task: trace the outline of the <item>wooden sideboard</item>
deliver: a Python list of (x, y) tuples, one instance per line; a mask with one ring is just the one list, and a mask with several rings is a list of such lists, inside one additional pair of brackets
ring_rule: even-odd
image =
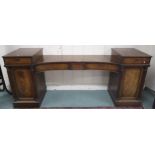
[(150, 65), (151, 56), (144, 53), (136, 49), (130, 48), (112, 48), (112, 55), (43, 55), (43, 48), (21, 48), (3, 56), (4, 62), (7, 70), (14, 99), (14, 108), (35, 108), (40, 107), (42, 101), (46, 92), (46, 88), (44, 72), (48, 70), (105, 70), (110, 72), (110, 76), (109, 80), (108, 89), (110, 95), (113, 101), (116, 106), (124, 107), (140, 107), (142, 104), (141, 98), (146, 74), (147, 70)]

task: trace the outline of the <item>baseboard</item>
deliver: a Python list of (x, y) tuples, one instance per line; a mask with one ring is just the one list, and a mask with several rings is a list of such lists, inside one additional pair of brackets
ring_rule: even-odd
[[(47, 90), (107, 90), (107, 86), (105, 85), (101, 86), (103, 85), (52, 85), (48, 83), (46, 83), (47, 85)], [(9, 91), (11, 90), (10, 86), (8, 85), (7, 87)]]
[(145, 87), (144, 90), (146, 90), (151, 94), (154, 96), (155, 96), (155, 91), (148, 87)]
[(48, 85), (47, 83), (47, 90), (107, 90), (107, 86), (93, 85)]

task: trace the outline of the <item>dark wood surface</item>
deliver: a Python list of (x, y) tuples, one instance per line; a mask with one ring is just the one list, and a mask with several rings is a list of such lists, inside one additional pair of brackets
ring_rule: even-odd
[(112, 49), (112, 55), (50, 55), (43, 55), (43, 50), (40, 48), (23, 48), (12, 52), (4, 56), (4, 62), (7, 69), (12, 90), (15, 101), (14, 103), (14, 107), (19, 108), (34, 108), (39, 107), (44, 97), (46, 90), (46, 86), (45, 82), (44, 71), (53, 70), (105, 70), (110, 72), (110, 76), (109, 81), (108, 90), (115, 105), (119, 107), (142, 107), (141, 97), (147, 71), (150, 64), (151, 56), (144, 53), (138, 50), (131, 48), (120, 48)]
[(2, 57), (8, 57), (6, 58), (11, 57), (11, 58), (14, 57), (31, 57), (38, 53), (38, 52), (44, 50), (41, 48), (21, 48), (16, 50), (15, 50), (11, 52), (4, 56)]
[(150, 59), (151, 56), (137, 49), (133, 48), (112, 48), (112, 50), (116, 52), (122, 57), (140, 57), (138, 58), (143, 57), (149, 57)]

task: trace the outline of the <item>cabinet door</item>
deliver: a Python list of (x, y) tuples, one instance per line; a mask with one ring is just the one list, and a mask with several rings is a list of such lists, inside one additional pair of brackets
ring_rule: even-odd
[(128, 68), (124, 69), (123, 76), (122, 75), (121, 85), (120, 94), (119, 96), (123, 99), (137, 99), (137, 97), (138, 97), (141, 86), (142, 82), (141, 84), (143, 74), (143, 70), (142, 68), (134, 67), (132, 68)]
[(22, 100), (26, 99), (26, 100), (34, 98), (35, 93), (34, 93), (35, 91), (34, 90), (35, 80), (34, 82), (33, 77), (30, 69), (26, 68), (21, 68), (23, 69), (14, 69), (14, 81), (16, 86), (16, 90), (17, 98)]

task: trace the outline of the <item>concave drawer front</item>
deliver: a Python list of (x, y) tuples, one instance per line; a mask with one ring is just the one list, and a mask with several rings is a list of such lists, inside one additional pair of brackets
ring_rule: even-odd
[(9, 64), (7, 65), (14, 64), (12, 65), (17, 64), (31, 64), (31, 58), (5, 58), (4, 61), (5, 59), (5, 64)]
[(40, 64), (36, 66), (35, 70), (39, 72), (43, 71), (52, 70), (65, 70), (69, 69), (69, 65), (65, 63), (60, 63), (62, 64), (58, 63), (49, 63), (45, 64)]
[(118, 65), (114, 64), (107, 63), (99, 64), (101, 63), (97, 64), (93, 63), (87, 63), (89, 64), (85, 64), (85, 68), (87, 69), (94, 70), (105, 70), (114, 71), (118, 71), (119, 69)]
[(70, 64), (70, 69), (73, 70), (83, 70), (84, 68), (84, 64), (82, 63), (74, 63)]
[(150, 62), (150, 58), (124, 58), (123, 63), (126, 64), (149, 64)]

